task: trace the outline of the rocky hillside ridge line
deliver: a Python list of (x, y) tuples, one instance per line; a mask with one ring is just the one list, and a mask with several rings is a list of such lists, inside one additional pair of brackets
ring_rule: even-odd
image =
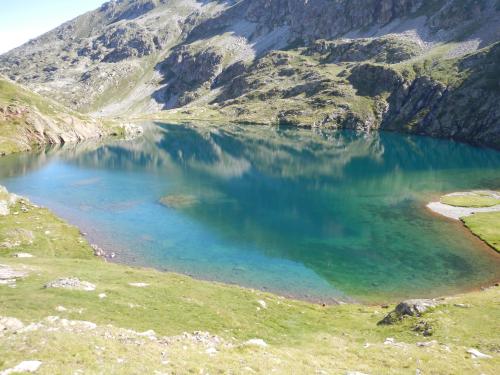
[[(310, 126), (332, 126), (367, 130), (380, 128), (449, 138), (496, 147), (499, 143), (498, 115), (495, 104), (499, 97), (498, 84), (489, 82), (489, 90), (474, 84), (474, 72), (482, 83), (485, 74), (469, 55), (487, 54), (499, 40), (500, 4), (499, 0), (334, 0), (243, 0), (239, 1), (121, 0), (111, 1), (0, 57), (0, 71), (36, 91), (60, 101), (72, 108), (99, 116), (128, 116), (149, 113), (186, 118), (195, 113), (197, 118), (246, 122), (287, 123)], [(387, 85), (377, 74), (400, 75), (397, 85), (381, 92), (359, 89), (354, 80), (357, 75)], [(460, 79), (464, 86), (449, 90), (449, 77), (455, 78), (457, 69), (462, 71)], [(494, 51), (489, 64), (497, 67)], [(463, 59), (463, 66), (457, 68), (457, 59)], [(473, 71), (467, 81), (467, 70)], [(437, 69), (440, 75), (431, 72)]]
[(95, 119), (88, 116), (81, 115), (54, 102), (38, 95), (19, 85), (0, 76), (0, 124), (1, 128), (0, 137), (0, 156), (19, 151), (29, 151), (36, 145), (44, 145), (48, 144), (57, 145), (71, 143), (77, 143), (87, 139), (98, 138), (113, 135), (126, 137), (140, 132), (139, 128), (133, 125)]

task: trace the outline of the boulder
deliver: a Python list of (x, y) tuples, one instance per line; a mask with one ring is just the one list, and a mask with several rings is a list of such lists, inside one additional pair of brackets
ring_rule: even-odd
[(382, 320), (378, 322), (378, 325), (384, 325), (393, 324), (401, 320), (405, 316), (414, 316), (419, 317), (429, 309), (434, 308), (437, 304), (434, 300), (424, 299), (413, 299), (404, 301), (398, 304), (395, 309), (385, 316)]

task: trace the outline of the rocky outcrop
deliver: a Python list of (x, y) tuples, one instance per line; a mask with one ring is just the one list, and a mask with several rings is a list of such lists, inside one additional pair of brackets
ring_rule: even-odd
[(434, 308), (438, 305), (434, 300), (422, 299), (415, 299), (411, 300), (404, 301), (398, 304), (395, 309), (382, 319), (377, 325), (384, 325), (393, 324), (401, 320), (406, 316), (419, 317), (423, 314), (430, 309)]
[(134, 22), (130, 22), (122, 25), (112, 26), (105, 31), (102, 35), (95, 39), (86, 46), (78, 50), (78, 56), (89, 56), (93, 61), (112, 62), (117, 62), (131, 58), (138, 58), (152, 54), (158, 49), (161, 49), (161, 45), (160, 38), (144, 29)]
[(45, 285), (45, 288), (56, 288), (73, 290), (88, 291), (94, 291), (97, 287), (91, 283), (86, 281), (82, 281), (77, 278), (60, 278), (50, 282)]
[(101, 115), (127, 115), (190, 106), (183, 113), (215, 114), (219, 118), (245, 122), (274, 123), (369, 130), (380, 128), (448, 138), (500, 148), (497, 70), (497, 48), (500, 11), (496, 0), (336, 0), (243, 0), (239, 1), (121, 0), (111, 1), (0, 57), (0, 69), (11, 78), (80, 111)]
[(322, 63), (357, 62), (371, 60), (376, 62), (393, 64), (408, 60), (419, 55), (423, 52), (423, 47), (411, 40), (393, 37), (383, 37), (385, 38), (365, 39), (344, 39), (329, 41), (331, 40), (318, 40), (306, 49), (305, 54), (311, 55), (316, 54), (320, 54)]
[(169, 82), (168, 83), (165, 92), (165, 101), (169, 107), (176, 107), (186, 105), (198, 97), (201, 94), (195, 92), (201, 88), (209, 89), (212, 85), (215, 79), (222, 70), (221, 65), (223, 60), (223, 56), (215, 50), (208, 49), (199, 51), (192, 51), (185, 47), (182, 47), (172, 53), (161, 65)]

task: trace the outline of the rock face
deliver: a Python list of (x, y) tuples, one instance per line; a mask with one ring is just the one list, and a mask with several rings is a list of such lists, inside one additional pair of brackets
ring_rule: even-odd
[(199, 2), (192, 0), (123, 0), (109, 2), (0, 57), (0, 72), (38, 92), (60, 101), (74, 109), (100, 115), (124, 115), (182, 108), (185, 113), (202, 117), (215, 112), (219, 118), (248, 122), (273, 123), (355, 129), (367, 131), (378, 128), (449, 138), (500, 148), (498, 65), (500, 9), (496, 0), (335, 0), (237, 0)]
[(393, 324), (399, 321), (405, 316), (412, 316), (419, 317), (427, 311), (432, 308), (436, 307), (437, 305), (436, 301), (425, 299), (414, 299), (404, 301), (398, 304), (395, 309), (391, 312), (377, 324), (382, 325)]

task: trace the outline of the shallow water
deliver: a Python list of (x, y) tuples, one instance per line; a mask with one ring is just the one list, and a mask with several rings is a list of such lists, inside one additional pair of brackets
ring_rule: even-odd
[(87, 233), (92, 241), (117, 252), (119, 261), (185, 273), (199, 277), (264, 289), (295, 297), (319, 300), (343, 299), (371, 302), (409, 297), (435, 296), (470, 289), (500, 279), (500, 257), (456, 223), (432, 215), (425, 208), (426, 201), (446, 192), (469, 189), (500, 188), (500, 153), (449, 141), (387, 133), (359, 134), (352, 132), (326, 132), (254, 126), (195, 127), (152, 123), (143, 137), (130, 142), (92, 143), (0, 158), (0, 182), (12, 191), (29, 197), (35, 202), (49, 207)]

